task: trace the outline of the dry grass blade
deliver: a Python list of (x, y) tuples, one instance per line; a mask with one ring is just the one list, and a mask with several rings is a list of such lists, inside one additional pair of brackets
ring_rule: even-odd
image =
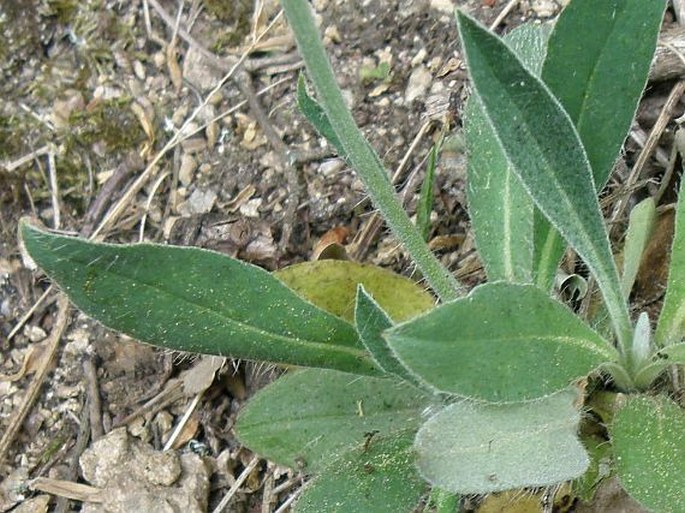
[(69, 301), (65, 295), (60, 294), (57, 304), (57, 308), (56, 321), (47, 341), (47, 346), (32, 382), (28, 388), (20, 406), (14, 410), (13, 415), (5, 432), (0, 440), (0, 462), (2, 462), (6, 456), (8, 450), (28, 413), (37, 397), (43, 383), (46, 377), (63, 332), (67, 325), (69, 308)]

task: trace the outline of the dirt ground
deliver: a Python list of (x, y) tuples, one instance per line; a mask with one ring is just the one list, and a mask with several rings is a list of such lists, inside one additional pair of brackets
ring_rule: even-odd
[[(135, 488), (147, 503), (137, 504), (138, 511), (285, 512), (303, 481), (297, 473), (262, 460), (238, 445), (231, 429), (240, 406), (278, 371), (267, 366), (177, 355), (146, 346), (107, 330), (74, 309), (67, 311), (48, 281), (22, 258), (16, 235), (18, 220), (25, 215), (65, 232), (115, 242), (154, 241), (211, 248), (273, 270), (314, 257), (322, 238), (343, 243), (349, 256), (412, 274), (411, 264), (385, 228), (373, 229), (372, 209), (357, 178), (298, 113), (294, 92), (301, 64), (276, 2), (131, 0), (0, 0), (0, 314), (0, 511), (102, 511), (102, 501), (131, 512), (126, 493)], [(395, 178), (409, 211), (413, 213), (429, 150), (442, 129), (458, 134), (467, 88), (450, 0), (314, 1), (329, 54), (356, 119)], [(456, 136), (442, 153), (437, 170), (431, 245), (460, 277), (473, 285), (483, 278), (469, 233), (464, 186), (464, 159)], [(552, 20), (564, 3), (550, 0), (467, 0), (456, 4), (502, 33), (527, 20)], [(669, 81), (652, 84), (626, 147), (624, 172), (611, 187), (616, 191), (629, 170), (679, 76), (676, 71)], [(670, 121), (643, 176), (657, 176), (668, 162), (673, 125)], [(644, 304), (658, 297), (657, 279), (642, 274)], [(683, 114), (683, 105), (676, 100), (669, 121)]]

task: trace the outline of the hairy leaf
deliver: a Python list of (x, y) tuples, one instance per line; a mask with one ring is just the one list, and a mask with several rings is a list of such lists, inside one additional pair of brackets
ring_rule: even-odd
[(628, 493), (654, 513), (679, 513), (685, 511), (685, 411), (676, 404), (664, 397), (626, 396), (624, 405), (615, 416), (610, 431), (614, 448), (616, 468), (622, 485)]
[[(629, 129), (641, 94), (645, 86), (650, 63), (656, 47), (656, 40), (665, 4), (660, 0), (646, 3), (642, 0), (610, 0), (599, 2), (592, 0), (574, 0), (562, 12), (549, 39), (548, 50), (541, 77), (566, 110), (577, 129), (590, 163), (597, 193), (604, 187)], [(535, 269), (536, 283), (546, 289), (550, 287), (566, 246), (556, 230), (542, 216), (536, 215)], [(627, 34), (640, 34), (640, 37), (631, 37)]]
[(615, 361), (618, 356), (615, 349), (564, 306), (533, 285), (519, 285), (500, 282), (477, 287), (467, 297), (441, 306), (422, 316), (395, 327), (386, 332), (388, 343), (403, 364), (421, 380), (441, 391), (487, 401), (516, 401), (538, 398), (562, 389), (607, 361)]
[[(468, 192), (469, 211), (478, 250), (486, 269), (490, 281), (502, 280), (525, 283), (531, 281), (533, 260), (533, 202), (515, 174), (507, 157), (500, 145), (490, 120), (486, 117), (481, 104), (476, 96), (471, 96), (465, 110), (465, 135), (468, 148)], [(509, 45), (534, 72), (539, 73), (545, 54), (547, 29), (539, 26), (524, 25), (507, 35), (505, 40)]]
[(392, 436), (383, 436), (369, 431), (364, 441), (335, 459), (314, 479), (306, 485), (294, 508), (294, 513), (319, 513), (323, 512), (350, 513), (372, 512), (377, 513), (400, 513), (412, 511), (417, 505), (426, 488), (426, 484), (419, 476), (416, 470), (412, 448), (414, 432), (402, 433)]
[(25, 246), (32, 257), (45, 272), (60, 285), (74, 303), (83, 311), (107, 326), (145, 342), (171, 349), (314, 367), (331, 368), (355, 373), (377, 375), (381, 372), (372, 362), (351, 325), (305, 301), (264, 270), (221, 254), (196, 248), (167, 246), (151, 244), (117, 245), (88, 242), (80, 239), (50, 234), (24, 224), (21, 229)]
[(388, 346), (386, 340), (382, 337), (382, 332), (392, 327), (393, 323), (372, 297), (366, 291), (360, 284), (357, 293), (357, 298), (355, 312), (355, 326), (362, 342), (371, 355), (378, 367), (385, 371), (419, 387), (419, 382), (399, 361)]
[(457, 19), (463, 48), (475, 91), (515, 172), (539, 208), (584, 260), (593, 273), (602, 291), (618, 337), (623, 348), (629, 343), (631, 324), (597, 198), (590, 167), (578, 135), (570, 118), (545, 85), (526, 68), (509, 48), (499, 39), (466, 15), (458, 12)]
[(666, 2), (662, 0), (602, 0), (573, 0), (560, 15), (549, 39), (548, 50), (542, 73), (543, 80), (565, 108), (576, 127), (587, 153), (598, 192), (604, 187), (631, 125), (638, 103), (646, 84), (650, 66), (655, 50)]
[(324, 137), (335, 149), (341, 158), (345, 158), (346, 154), (344, 149), (340, 141), (331, 124), (331, 122), (324, 110), (307, 92), (304, 75), (300, 74), (298, 78), (297, 87), (297, 102), (300, 110), (314, 127), (320, 135)]
[(382, 379), (352, 376), (348, 374), (327, 370), (307, 369), (282, 377), (256, 394), (239, 415), (236, 430), (241, 443), (271, 460), (290, 467), (305, 468), (309, 472), (317, 472), (349, 448), (357, 446), (365, 441), (365, 434), (372, 432), (384, 436), (418, 428), (422, 420), (421, 413), (430, 404), (431, 398), (416, 388), (394, 379)]
[(670, 266), (665, 298), (658, 323), (656, 334), (656, 344), (663, 346), (676, 343), (685, 338), (685, 179), (681, 179), (676, 210), (675, 230), (670, 253)]
[(656, 218), (656, 207), (653, 199), (650, 197), (637, 204), (631, 211), (625, 241), (623, 259), (622, 289), (625, 297), (628, 298), (632, 289), (639, 268), (643, 253), (652, 235)]
[(587, 454), (576, 436), (580, 415), (573, 403), (577, 398), (577, 390), (567, 390), (536, 401), (503, 405), (476, 403), (465, 401), (452, 404), (438, 413), (424, 424), (417, 434), (415, 445), (421, 474), (432, 484), (449, 491), (465, 494), (484, 494), (514, 488), (549, 485), (578, 477), (585, 471), (589, 463)]

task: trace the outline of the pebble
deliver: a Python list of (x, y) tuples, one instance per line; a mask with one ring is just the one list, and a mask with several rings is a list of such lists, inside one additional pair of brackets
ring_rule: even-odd
[(405, 101), (409, 103), (425, 95), (426, 91), (432, 80), (432, 75), (428, 69), (423, 66), (419, 66), (413, 70), (409, 78), (407, 87), (405, 93)]

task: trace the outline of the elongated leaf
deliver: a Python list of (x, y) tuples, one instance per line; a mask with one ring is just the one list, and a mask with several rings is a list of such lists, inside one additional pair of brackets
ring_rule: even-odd
[(432, 309), (436, 301), (431, 295), (410, 279), (374, 265), (336, 260), (323, 260), (314, 262), (307, 262), (293, 265), (275, 272), (276, 276), (288, 286), (319, 307), (327, 311), (352, 322), (354, 318), (354, 311), (358, 284), (362, 284), (395, 321), (403, 321)]
[[(469, 100), (464, 114), (466, 143), (469, 149), (468, 168), (468, 190), (469, 212), (479, 253), (483, 261), (490, 281), (502, 280), (525, 283), (531, 281), (533, 260), (533, 202), (515, 174), (477, 97), (473, 96)], [(523, 25), (504, 38), (509, 45), (534, 72), (539, 73), (545, 54), (547, 30), (539, 26)]]
[(527, 69), (504, 43), (466, 15), (458, 12), (457, 19), (463, 48), (470, 71), (475, 92), (483, 104), (485, 111), (514, 170), (538, 207), (584, 260), (593, 273), (602, 291), (617, 334), (623, 348), (629, 344), (631, 323), (595, 191), (590, 167), (578, 135), (569, 117), (544, 84)]
[(548, 50), (542, 73), (543, 80), (565, 108), (576, 127), (587, 153), (598, 192), (604, 187), (629, 129), (647, 80), (649, 68), (654, 54), (666, 2), (662, 0), (602, 0), (573, 0), (562, 12), (549, 39)]
[[(549, 38), (549, 46), (542, 73), (543, 80), (559, 100), (575, 125), (588, 156), (597, 192), (604, 188), (629, 128), (641, 94), (645, 86), (650, 63), (656, 47), (656, 41), (665, 2), (658, 0), (646, 3), (642, 0), (610, 0), (599, 2), (592, 0), (575, 0), (562, 11)], [(556, 231), (541, 215), (536, 220), (536, 283), (547, 289), (553, 283), (554, 274), (563, 255), (565, 245)], [(640, 34), (640, 37), (626, 37), (626, 34)]]
[(656, 205), (651, 197), (644, 200), (638, 204), (631, 210), (624, 248), (623, 259), (622, 289), (625, 297), (628, 298), (632, 289), (644, 251), (652, 235), (656, 218)]
[(685, 178), (681, 180), (676, 211), (675, 230), (670, 253), (670, 261), (669, 274), (665, 297), (656, 332), (656, 344), (663, 346), (676, 343), (685, 338)]
[(360, 377), (328, 370), (308, 369), (285, 376), (258, 392), (240, 413), (236, 428), (241, 443), (271, 460), (294, 468), (305, 467), (308, 472), (318, 472), (351, 447), (355, 447), (366, 441), (366, 433), (374, 432), (382, 437), (412, 429), (416, 430), (422, 420), (420, 412), (430, 404), (431, 398), (414, 388), (397, 380)]
[(685, 511), (685, 411), (673, 402), (664, 397), (626, 396), (626, 405), (617, 412), (610, 430), (614, 449), (616, 467), (622, 485), (628, 493), (654, 513), (679, 513)]
[(415, 443), (420, 471), (424, 478), (443, 489), (457, 493), (480, 494), (521, 487), (546, 486), (580, 476), (588, 467), (589, 459), (576, 434), (580, 418), (579, 412), (573, 404), (577, 397), (577, 390), (566, 390), (537, 401), (502, 405), (473, 403), (467, 401), (455, 403), (442, 410), (423, 425), (417, 434)]
[(264, 270), (217, 253), (199, 249), (148, 244), (130, 245), (100, 244), (42, 232), (23, 223), (21, 230), (24, 242), (29, 253), (48, 275), (58, 283), (80, 309), (109, 327), (151, 344), (178, 350), (316, 367), (332, 368), (362, 374), (380, 374), (379, 370), (368, 356), (351, 325), (303, 300)]
[(414, 431), (387, 437), (368, 433), (367, 440), (333, 460), (313, 481), (307, 484), (294, 509), (294, 513), (320, 513), (324, 512), (347, 513), (371, 512), (376, 513), (407, 513), (414, 510), (426, 488), (426, 484), (419, 476), (416, 470), (412, 450)]
[(346, 153), (331, 124), (330, 120), (320, 105), (307, 93), (304, 75), (300, 74), (298, 78), (297, 89), (297, 102), (300, 110), (314, 127), (320, 135), (324, 137), (335, 149), (341, 158), (346, 158)]
[(395, 327), (386, 332), (388, 343), (405, 366), (422, 380), (441, 391), (493, 402), (534, 399), (563, 389), (576, 379), (587, 374), (604, 362), (616, 360), (618, 356), (616, 350), (566, 308), (535, 286), (495, 283), (478, 286), (467, 297), (441, 306), (418, 318)]
[(362, 342), (371, 355), (377, 366), (387, 373), (392, 374), (416, 386), (421, 386), (417, 379), (404, 368), (387, 344), (386, 340), (382, 336), (382, 332), (392, 327), (393, 323), (386, 314), (370, 295), (366, 292), (361, 284), (358, 288), (355, 312), (355, 326)]

